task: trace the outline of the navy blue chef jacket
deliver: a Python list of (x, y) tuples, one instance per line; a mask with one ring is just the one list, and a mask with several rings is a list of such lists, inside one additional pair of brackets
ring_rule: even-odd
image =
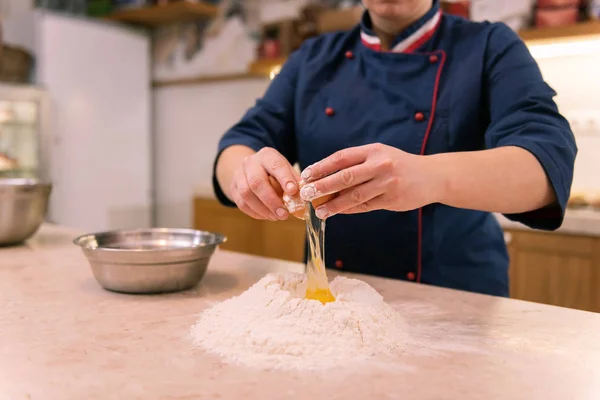
[[(306, 41), (288, 60), (263, 96), (220, 140), (218, 154), (231, 145), (245, 145), (257, 151), (264, 147), (274, 147), (292, 163), (298, 162), (302, 169), (344, 148), (380, 142), (417, 155), (478, 150), (503, 146), (518, 146), (531, 152), (541, 163), (558, 198), (558, 204), (549, 208), (506, 217), (536, 229), (553, 230), (561, 225), (570, 191), (577, 148), (569, 124), (559, 113), (553, 99), (556, 93), (544, 81), (536, 63), (517, 34), (501, 23), (476, 23), (442, 13), (436, 0), (428, 13), (398, 36), (392, 51), (381, 52), (378, 38), (372, 33), (369, 15), (365, 12), (360, 25), (350, 31), (323, 35)], [(502, 230), (494, 216), (489, 213), (434, 204), (409, 212), (378, 211), (357, 215), (339, 215), (328, 219), (326, 235), (326, 266), (341, 268), (345, 271), (364, 273), (501, 296), (508, 296), (508, 256)], [(212, 178), (218, 199), (225, 205), (234, 206), (224, 195), (217, 181)]]

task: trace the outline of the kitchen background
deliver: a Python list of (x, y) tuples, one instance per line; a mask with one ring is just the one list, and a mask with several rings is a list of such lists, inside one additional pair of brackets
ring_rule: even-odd
[[(30, 74), (20, 79), (42, 86), (51, 106), (45, 131), (48, 137), (52, 176), (56, 186), (50, 219), (84, 229), (102, 229), (155, 224), (165, 226), (192, 226), (191, 198), (195, 195), (212, 196), (210, 181), (214, 153), (219, 137), (264, 91), (285, 56), (305, 38), (318, 33), (352, 26), (360, 14), (359, 1), (259, 0), (194, 2), (129, 0), (0, 0), (4, 45), (19, 48), (32, 56)], [(559, 107), (572, 123), (580, 148), (574, 183), (574, 197), (586, 196), (592, 202), (600, 193), (600, 162), (593, 156), (600, 153), (600, 80), (597, 73), (600, 57), (600, 25), (589, 22), (600, 14), (598, 2), (573, 0), (506, 1), (494, 0), (442, 2), (447, 12), (465, 15), (475, 20), (502, 20), (518, 31), (528, 30), (533, 38), (537, 31), (556, 29), (556, 39), (550, 32), (541, 40), (532, 40), (530, 47), (540, 63), (544, 76), (557, 91)], [(0, 151), (7, 157), (20, 158), (20, 165), (31, 165), (29, 151), (10, 155), (0, 136)], [(567, 32), (582, 27), (581, 34)]]

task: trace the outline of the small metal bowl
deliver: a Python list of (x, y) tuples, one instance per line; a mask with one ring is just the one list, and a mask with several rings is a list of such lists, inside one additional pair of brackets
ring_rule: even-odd
[(98, 283), (107, 290), (124, 293), (141, 294), (174, 292), (189, 289), (197, 285), (204, 276), (211, 258), (216, 248), (226, 241), (226, 237), (216, 233), (187, 229), (152, 228), (148, 229), (124, 230), (83, 235), (75, 239), (74, 243), (81, 247), (91, 265), (94, 276)]

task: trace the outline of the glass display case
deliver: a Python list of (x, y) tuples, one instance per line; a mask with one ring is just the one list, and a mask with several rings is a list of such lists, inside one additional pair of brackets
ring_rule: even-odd
[(46, 128), (46, 98), (45, 93), (41, 88), (25, 85), (12, 85), (0, 84), (0, 178), (10, 177), (48, 179), (49, 175), (48, 152)]

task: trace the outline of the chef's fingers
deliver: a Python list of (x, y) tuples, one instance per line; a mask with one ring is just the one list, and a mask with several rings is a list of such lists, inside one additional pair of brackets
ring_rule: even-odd
[(299, 179), (296, 178), (297, 174), (295, 174), (293, 168), (285, 157), (273, 148), (264, 148), (257, 153), (262, 165), (267, 172), (276, 179), (287, 194), (292, 195), (296, 193), (298, 189), (298, 183)]
[(369, 169), (367, 163), (345, 168), (333, 174), (303, 186), (300, 191), (300, 196), (305, 201), (309, 201), (330, 194), (336, 193), (361, 184), (374, 178), (374, 173), (372, 169)]
[(369, 203), (375, 198), (382, 195), (382, 183), (378, 180), (370, 180), (370, 181), (343, 191), (336, 197), (320, 206), (316, 210), (316, 215), (321, 219), (325, 219), (334, 215), (339, 214), (351, 209), (359, 207), (367, 208), (371, 206)]
[(260, 161), (255, 157), (250, 156), (244, 162), (245, 173), (248, 186), (254, 195), (262, 205), (268, 209), (269, 214), (273, 215), (282, 220), (286, 219), (289, 215), (289, 214), (283, 202), (282, 197), (278, 195), (275, 189), (269, 181), (269, 177)]
[(239, 209), (246, 214), (251, 217), (255, 219), (264, 220), (262, 216), (252, 210), (244, 200), (242, 200), (236, 180), (237, 180), (240, 174), (239, 172), (236, 172), (233, 178), (230, 191), (231, 193), (232, 199)]
[(299, 182), (301, 181), (301, 177), (300, 172), (298, 172), (292, 165), (292, 171), (297, 182)]
[(237, 187), (232, 187), (232, 191), (231, 192), (233, 200), (239, 209), (244, 213), (252, 218), (260, 220), (264, 220), (265, 218), (254, 212), (241, 198), (238, 191), (237, 192)]
[(274, 214), (270, 212), (266, 206), (256, 197), (250, 188), (244, 171), (240, 170), (234, 177), (237, 190), (234, 191), (235, 195), (234, 196), (236, 203), (241, 210), (250, 216), (257, 219), (269, 219), (275, 221), (277, 220)]
[(369, 150), (369, 145), (364, 146), (354, 147), (339, 151), (308, 167), (302, 172), (301, 177), (306, 182), (311, 182), (336, 172), (337, 171), (365, 162), (368, 156)]
[(362, 203), (359, 205), (351, 208), (339, 213), (340, 214), (358, 214), (372, 211), (376, 210), (380, 210), (385, 208), (386, 204), (385, 196), (381, 195)]

